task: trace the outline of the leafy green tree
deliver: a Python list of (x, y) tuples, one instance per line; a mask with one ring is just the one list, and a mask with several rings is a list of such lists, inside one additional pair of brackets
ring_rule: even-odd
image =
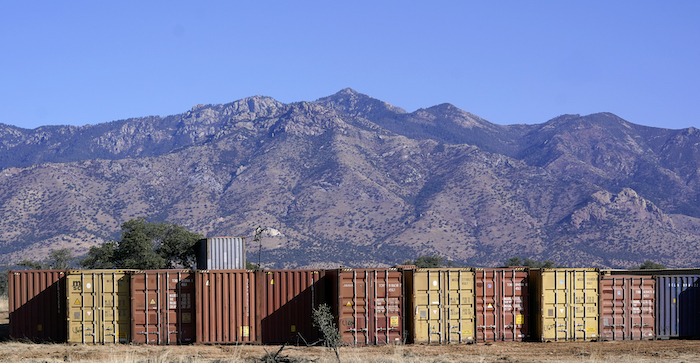
[(647, 260), (638, 267), (635, 269), (664, 269), (666, 268), (665, 265), (651, 261), (652, 260)]
[(64, 249), (52, 250), (45, 260), (39, 262), (27, 259), (20, 261), (16, 266), (24, 267), (28, 269), (39, 270), (51, 269), (54, 270), (64, 270), (73, 267), (76, 258), (72, 255), (72, 251), (68, 248), (62, 248)]
[(555, 262), (551, 260), (539, 261), (532, 260), (529, 258), (522, 259), (521, 257), (518, 256), (509, 258), (504, 264), (504, 267), (523, 266), (534, 268), (548, 268), (563, 267), (559, 266)]
[(122, 224), (121, 240), (109, 242), (97, 247), (91, 247), (86, 257), (81, 261), (81, 266), (88, 268), (123, 268), (146, 269), (158, 269), (178, 267), (193, 268), (195, 261), (194, 244), (204, 236), (190, 232), (185, 228), (176, 224), (162, 223), (147, 223), (144, 217), (130, 220)]
[(426, 268), (449, 267), (455, 267), (455, 264), (451, 261), (446, 260), (443, 256), (435, 255), (425, 255), (419, 257), (414, 260), (409, 260), (403, 263), (405, 265), (414, 265), (418, 268)]

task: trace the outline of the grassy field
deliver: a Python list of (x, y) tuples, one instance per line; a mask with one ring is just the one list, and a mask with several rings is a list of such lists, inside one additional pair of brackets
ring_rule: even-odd
[[(474, 362), (599, 362), (622, 363), (645, 362), (700, 362), (700, 341), (688, 340), (653, 341), (548, 343), (519, 342), (465, 345), (401, 345), (358, 347), (341, 347), (338, 352), (342, 363), (441, 363)], [(8, 339), (8, 307), (6, 299), (0, 299), (0, 352), (0, 362), (92, 362), (115, 363), (173, 363), (304, 362), (338, 362), (334, 353), (321, 347), (287, 346), (280, 350), (281, 346), (239, 345), (146, 346), (142, 345), (100, 345), (38, 344)]]

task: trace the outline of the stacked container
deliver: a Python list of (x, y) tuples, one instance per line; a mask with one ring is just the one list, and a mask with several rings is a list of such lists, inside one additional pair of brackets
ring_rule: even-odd
[(407, 303), (406, 316), (409, 334), (408, 341), (415, 343), (467, 343), (474, 342), (475, 336), (475, 314), (474, 297), (475, 279), (473, 270), (468, 268), (427, 268), (423, 269), (406, 270), (405, 274)]
[(17, 339), (28, 339), (36, 341), (47, 341), (62, 342), (66, 340), (65, 297), (65, 272), (57, 270), (32, 270), (28, 271), (9, 271), (8, 276), (9, 327), (10, 337)]
[(184, 344), (194, 342), (195, 338), (195, 314), (194, 301), (195, 297), (194, 276), (194, 270), (149, 270), (147, 271), (139, 271), (131, 274), (131, 330), (133, 343), (157, 344), (161, 345), (174, 344)]
[(259, 313), (256, 309), (256, 299), (257, 293), (256, 272), (248, 270), (211, 270), (209, 271), (196, 271), (195, 275), (196, 337), (196, 343), (217, 344), (246, 343), (259, 342), (260, 322)]
[(67, 314), (68, 334), (67, 339), (68, 343), (100, 344), (109, 343), (125, 343), (130, 342), (130, 278), (128, 274), (131, 270), (83, 270), (81, 271), (69, 271), (66, 277), (67, 299)]
[(333, 305), (334, 310), (343, 343), (358, 345), (400, 343), (404, 340), (403, 303), (403, 275), (401, 271), (393, 269), (350, 269), (326, 270), (327, 277), (333, 281), (335, 303)]
[(258, 299), (261, 322), (261, 341), (266, 344), (297, 343), (316, 343), (320, 338), (319, 332), (313, 325), (313, 310), (326, 301), (325, 276), (325, 270), (268, 270), (259, 272), (258, 280), (259, 286), (257, 290), (259, 295)]
[(476, 342), (505, 341), (522, 341), (529, 337), (528, 307), (529, 303), (529, 269), (525, 267), (514, 267), (510, 268), (475, 268), (476, 282)]
[(532, 296), (532, 304), (531, 308), (533, 319), (532, 325), (534, 338), (543, 341), (563, 341), (598, 340), (599, 314), (598, 310), (599, 298), (599, 273), (597, 269), (589, 269), (585, 268), (573, 269), (557, 268), (555, 269), (534, 269), (530, 271), (530, 292)]
[(197, 263), (197, 268), (201, 270), (214, 270), (225, 269), (229, 270), (236, 269), (246, 269), (246, 261), (245, 237), (210, 237), (199, 241), (195, 244), (195, 252)]
[(600, 328), (599, 332), (601, 340), (643, 340), (654, 339), (655, 335), (656, 305), (655, 295), (656, 281), (652, 276), (618, 275), (611, 275), (607, 270), (601, 272), (600, 281)]

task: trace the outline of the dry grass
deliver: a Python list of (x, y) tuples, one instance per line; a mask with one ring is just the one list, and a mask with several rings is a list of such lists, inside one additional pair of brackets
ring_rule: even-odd
[[(469, 362), (602, 362), (618, 363), (647, 362), (700, 362), (700, 341), (653, 341), (649, 342), (560, 343), (501, 343), (495, 344), (427, 346), (409, 345), (358, 347), (342, 347), (340, 351), (341, 363), (446, 363)], [(168, 347), (135, 345), (97, 346), (57, 344), (35, 344), (15, 342), (0, 343), (0, 362), (51, 362), (146, 363), (215, 363), (261, 362), (267, 353), (276, 354), (280, 346), (239, 345), (219, 346), (196, 345), (190, 346), (172, 346)], [(277, 357), (289, 362), (306, 362), (329, 363), (336, 362), (335, 355), (326, 349), (319, 347), (292, 347), (284, 347)]]

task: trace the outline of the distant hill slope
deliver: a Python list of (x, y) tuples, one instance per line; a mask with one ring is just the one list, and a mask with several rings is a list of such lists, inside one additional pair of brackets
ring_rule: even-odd
[[(117, 237), (122, 222), (142, 215), (152, 221), (175, 222), (203, 235), (252, 235), (256, 226), (264, 226), (262, 260), (265, 267), (358, 267), (396, 264), (420, 255), (437, 253), (464, 265), (495, 266), (512, 256), (554, 260), (568, 266), (630, 267), (649, 259), (674, 267), (693, 267), (700, 256), (700, 174), (700, 133), (697, 129), (669, 130), (635, 125), (612, 114), (564, 115), (538, 125), (496, 125), (446, 103), (410, 113), (347, 88), (334, 95), (311, 102), (284, 104), (267, 97), (257, 96), (222, 105), (199, 105), (182, 114), (163, 117), (153, 116), (82, 127), (50, 126), (29, 130), (0, 124), (0, 260), (9, 264), (28, 257), (38, 259), (54, 248), (71, 247), (80, 255), (89, 247)], [(257, 248), (249, 237), (248, 252), (257, 257)]]

